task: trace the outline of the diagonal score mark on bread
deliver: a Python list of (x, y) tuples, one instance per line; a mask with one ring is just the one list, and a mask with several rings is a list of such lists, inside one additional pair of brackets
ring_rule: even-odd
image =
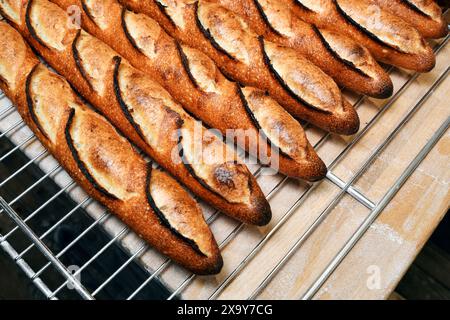
[[(64, 50), (69, 43), (72, 35), (68, 27), (68, 20), (66, 16), (58, 14), (58, 8), (56, 8), (50, 3), (44, 1), (32, 0), (27, 7), (26, 14), (26, 22), (31, 34), (38, 42), (47, 47), (53, 48), (59, 51)], [(36, 1), (38, 5), (33, 5)]]
[[(55, 157), (72, 177), (93, 197), (106, 206), (154, 247), (197, 274), (217, 273), (222, 265), (222, 260), (216, 243), (203, 217), (200, 207), (184, 189), (170, 176), (158, 169), (154, 170), (148, 182), (148, 165), (132, 146), (106, 119), (83, 104), (64, 79), (50, 71), (39, 62), (18, 33), (4, 22), (0, 22), (1, 42), (6, 41), (26, 58), (19, 60), (10, 59), (12, 53), (5, 47), (0, 45), (0, 76), (18, 84), (13, 87), (3, 82), (0, 87), (17, 107), (20, 114), (42, 143)], [(26, 92), (31, 96), (35, 118), (31, 116)], [(154, 202), (150, 205), (146, 193), (146, 188), (150, 189)], [(18, 68), (12, 69), (7, 67), (19, 63)], [(158, 215), (152, 209), (158, 209)], [(36, 120), (40, 125), (39, 129)]]
[(314, 13), (326, 12), (326, 11), (332, 4), (330, 0), (293, 0), (295, 1), (297, 5), (306, 10), (309, 12), (316, 12)]
[(72, 47), (74, 58), (76, 61), (81, 73), (85, 78), (89, 84), (99, 95), (103, 96), (107, 85), (106, 81), (113, 69), (113, 58), (118, 55), (107, 45), (91, 36), (81, 29), (73, 42)]
[(308, 145), (308, 141), (304, 131), (301, 126), (288, 112), (277, 112), (279, 107), (276, 101), (266, 93), (254, 88), (248, 87), (239, 89), (246, 108), (256, 124), (262, 131), (269, 141), (284, 154), (298, 162), (305, 161)]
[(414, 11), (425, 16), (430, 18), (434, 20), (438, 20), (441, 16), (441, 11), (440, 13), (439, 7), (434, 1), (412, 0), (399, 0), (405, 4)]
[(209, 59), (206, 55), (199, 51), (190, 47), (181, 45), (177, 43), (177, 48), (184, 68), (194, 85), (205, 93), (213, 93), (220, 94), (223, 92), (221, 87), (229, 87), (227, 83), (223, 84), (219, 84), (220, 79), (220, 71), (211, 59)]
[(199, 206), (191, 197), (180, 198), (178, 194), (184, 191), (178, 183), (171, 179), (167, 179), (165, 173), (148, 165), (148, 168), (145, 187), (147, 200), (149, 204), (159, 219), (162, 225), (166, 226), (173, 234), (190, 245), (198, 254), (205, 257), (213, 254), (210, 244), (210, 239), (205, 231), (205, 224), (196, 222), (201, 220), (199, 220), (198, 212), (202, 212)]
[(0, 13), (4, 16), (9, 18), (8, 19), (13, 21), (17, 23), (20, 21), (20, 14), (19, 16), (20, 8), (20, 2), (12, 0), (3, 0), (1, 1), (2, 5), (0, 9)]
[(162, 32), (161, 28), (157, 22), (145, 15), (133, 13), (134, 12), (128, 10), (124, 7), (122, 11), (121, 21), (124, 32), (127, 38), (133, 46), (149, 58), (156, 58), (157, 54), (157, 44), (159, 37)]
[(197, 4), (197, 9), (196, 14), (199, 24), (211, 40), (223, 51), (235, 59), (247, 65), (250, 65), (250, 57), (251, 53), (257, 45), (257, 40), (256, 35), (248, 26), (245, 21), (224, 8), (216, 4), (203, 1), (199, 1)]
[[(363, 2), (359, 2), (344, 0), (334, 0), (337, 8), (341, 15), (352, 24), (360, 29), (364, 33), (379, 43), (403, 53), (409, 53), (425, 52), (427, 48), (425, 43), (416, 29), (402, 20), (397, 18), (386, 11), (382, 10), (378, 7), (369, 5)], [(383, 28), (379, 27), (383, 24)]]
[(357, 46), (342, 37), (342, 35), (325, 29), (320, 29), (314, 26), (314, 30), (319, 37), (324, 46), (335, 58), (362, 75), (368, 77), (376, 78), (379, 75), (375, 69), (376, 62), (365, 47), (361, 46)]
[[(308, 63), (306, 59), (296, 53), (294, 49), (282, 47), (270, 42), (266, 41), (261, 37), (260, 43), (265, 59), (266, 63), (281, 85), (296, 99), (310, 108), (329, 113), (341, 113), (343, 109), (342, 95), (337, 85), (332, 81), (328, 81), (328, 76), (320, 69), (312, 64)], [(303, 65), (303, 69), (295, 68), (298, 65)]]
[(93, 21), (102, 29), (103, 29), (107, 28), (108, 24), (107, 19), (107, 15), (109, 8), (110, 1), (104, 1), (104, 5), (100, 6), (96, 5), (96, 2), (91, 0), (80, 0), (82, 8), (87, 14), (89, 18)]
[(188, 5), (193, 4), (197, 2), (197, 0), (154, 0), (163, 14), (165, 14), (173, 24), (179, 28), (184, 29), (186, 25), (184, 15), (184, 8)]
[[(43, 135), (53, 143), (56, 143), (57, 133), (57, 129), (64, 114), (65, 108), (72, 108), (79, 103), (68, 84), (55, 74), (47, 72), (47, 69), (40, 65), (36, 65), (27, 77), (25, 90), (26, 94), (28, 109), (32, 119), (36, 124)], [(61, 97), (65, 97), (65, 105), (62, 107)], [(52, 94), (48, 94), (49, 90)]]

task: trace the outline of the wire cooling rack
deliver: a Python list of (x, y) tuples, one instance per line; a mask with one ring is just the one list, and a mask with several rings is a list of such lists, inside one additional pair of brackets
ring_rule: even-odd
[[(196, 280), (196, 276), (174, 265), (171, 261), (156, 253), (126, 227), (82, 191), (40, 144), (18, 115), (10, 101), (0, 92), (0, 194), (0, 216), (10, 220), (0, 235), (0, 246), (25, 273), (48, 299), (73, 297), (87, 299), (104, 298), (120, 298), (129, 299), (144, 298), (171, 299), (182, 297), (185, 290)], [(425, 92), (408, 110), (383, 141), (374, 147), (366, 159), (346, 182), (333, 172), (335, 168), (358, 144), (418, 77), (417, 73), (409, 74), (391, 98), (383, 103), (362, 129), (341, 147), (337, 155), (328, 162), (329, 172), (325, 180), (312, 184), (302, 183), (302, 189), (291, 206), (269, 228), (262, 230), (260, 236), (239, 262), (218, 279), (204, 278), (205, 283), (212, 288), (206, 298), (215, 299), (228, 287), (290, 219), (296, 211), (314, 192), (322, 183), (330, 183), (338, 188), (338, 192), (282, 257), (253, 289), (247, 298), (255, 300), (281, 269), (323, 222), (344, 197), (350, 196), (370, 212), (300, 298), (309, 299), (314, 296), (379, 215), (433, 147), (446, 132), (450, 124), (450, 117), (445, 120), (380, 200), (374, 201), (357, 189), (356, 182), (401, 131), (444, 80), (448, 77), (449, 68), (448, 64)], [(222, 250), (242, 234), (251, 232), (246, 226), (226, 218), (203, 204), (206, 220), (211, 226)], [(278, 175), (276, 180), (264, 192), (273, 207), (279, 206), (273, 200), (277, 194), (286, 192), (291, 179)], [(333, 143), (331, 135), (312, 128), (317, 138), (314, 144), (317, 149), (328, 143)], [(434, 44), (436, 55), (448, 44), (449, 36)], [(263, 168), (252, 165), (251, 169), (258, 180), (263, 177)], [(354, 106), (358, 108), (368, 98), (362, 96), (355, 98)]]

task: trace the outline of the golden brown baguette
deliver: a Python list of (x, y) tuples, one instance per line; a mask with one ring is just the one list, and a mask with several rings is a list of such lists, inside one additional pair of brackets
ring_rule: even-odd
[(293, 49), (277, 45), (258, 36), (239, 16), (217, 4), (204, 1), (172, 1), (164, 0), (154, 1), (120, 0), (123, 4), (133, 11), (146, 14), (154, 19), (173, 37), (182, 43), (198, 49), (212, 58), (224, 74), (242, 84), (248, 86), (256, 87), (266, 91), (295, 117), (304, 119), (326, 130), (341, 134), (353, 134), (359, 129), (359, 119), (355, 110), (343, 96), (335, 82), (320, 69)]
[[(280, 150), (276, 165), (281, 172), (289, 176), (313, 181), (323, 178), (326, 173), (326, 168), (308, 141), (300, 123), (293, 118), (280, 106), (262, 91), (251, 88), (243, 88), (225, 78), (209, 57), (197, 50), (178, 43), (166, 33), (154, 20), (143, 14), (136, 14), (122, 7), (117, 0), (92, 0), (88, 1), (72, 0), (51, 0), (66, 10), (75, 4), (82, 10), (82, 25), (84, 29), (109, 45), (137, 68), (147, 73), (167, 89), (172, 96), (197, 118), (205, 122), (208, 126), (219, 129), (223, 135), (234, 130), (239, 145), (258, 158), (266, 165), (271, 155), (271, 146)], [(270, 144), (258, 134), (261, 127), (262, 135), (270, 138)]]
[(435, 57), (431, 48), (417, 30), (408, 23), (376, 5), (359, 0), (296, 0), (292, 11), (306, 21), (319, 27), (328, 28), (346, 34), (369, 49), (375, 58), (382, 62), (396, 66), (420, 72), (428, 72), (435, 66)]
[(241, 15), (254, 31), (266, 39), (281, 45), (291, 47), (295, 49), (333, 78), (338, 84), (356, 92), (379, 98), (386, 98), (393, 94), (393, 85), (389, 76), (378, 64), (367, 49), (350, 38), (340, 33), (316, 27), (303, 21), (293, 13), (291, 9), (295, 5), (293, 0), (214, 0), (235, 13)]
[(367, 1), (371, 1), (386, 10), (408, 22), (420, 32), (423, 37), (437, 39), (446, 36), (448, 32), (447, 22), (445, 20), (442, 14), (442, 10), (436, 2), (432, 0), (365, 0)]
[(134, 68), (107, 45), (82, 30), (70, 26), (67, 12), (55, 4), (45, 0), (22, 1), (18, 0), (9, 2), (14, 4), (17, 19), (7, 13), (4, 4), (0, 4), (7, 18), (22, 34), (42, 57), (63, 76), (95, 107), (104, 115), (127, 137), (176, 178), (196, 194), (223, 212), (243, 222), (260, 225), (267, 224), (271, 217), (270, 207), (255, 179), (234, 151), (196, 121), (158, 84), (147, 75)]
[(4, 22), (0, 23), (0, 87), (16, 106), (21, 116), (42, 143), (60, 163), (69, 174), (88, 194), (101, 203), (121, 219), (153, 247), (196, 274), (214, 274), (219, 272), (222, 266), (222, 259), (217, 245), (203, 217), (200, 207), (190, 195), (171, 177), (162, 171), (154, 168), (139, 155), (132, 146), (105, 118), (84, 105), (63, 78), (48, 70), (36, 57), (17, 31)]

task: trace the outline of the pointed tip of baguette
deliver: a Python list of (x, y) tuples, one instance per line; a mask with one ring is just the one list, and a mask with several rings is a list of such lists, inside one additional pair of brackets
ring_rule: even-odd
[(324, 162), (322, 161), (314, 150), (312, 146), (310, 146), (310, 147), (314, 153), (312, 153), (312, 158), (308, 163), (308, 171), (307, 169), (308, 174), (303, 178), (309, 182), (313, 182), (321, 180), (325, 177), (328, 171), (328, 169)]
[(393, 84), (390, 78), (389, 77), (389, 81), (384, 81), (380, 84), (379, 89), (378, 91), (373, 94), (373, 97), (379, 99), (386, 99), (392, 96), (393, 94), (394, 89)]
[(331, 126), (330, 131), (337, 134), (342, 135), (352, 135), (358, 132), (360, 127), (360, 120), (358, 115), (354, 107), (347, 101), (345, 101), (344, 106), (345, 112), (340, 117), (336, 117), (333, 124)]
[(211, 264), (204, 270), (206, 272), (203, 274), (208, 275), (216, 275), (220, 273), (223, 267), (223, 259), (220, 253), (220, 251), (217, 256)]
[(271, 220), (272, 216), (272, 213), (270, 205), (266, 198), (263, 196), (256, 200), (255, 209), (256, 214), (251, 223), (257, 226), (264, 226), (268, 224)]

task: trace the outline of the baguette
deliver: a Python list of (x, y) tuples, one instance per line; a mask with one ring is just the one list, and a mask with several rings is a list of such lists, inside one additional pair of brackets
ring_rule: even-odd
[(19, 11), (13, 16), (8, 14), (3, 1), (0, 5), (7, 18), (22, 34), (39, 54), (56, 70), (63, 76), (95, 107), (104, 115), (127, 137), (177, 179), (197, 195), (224, 213), (246, 223), (261, 225), (267, 224), (271, 217), (270, 206), (255, 179), (233, 150), (229, 148), (211, 132), (197, 122), (158, 84), (145, 74), (132, 67), (129, 63), (104, 43), (80, 29), (74, 28), (69, 24), (69, 17), (65, 10), (55, 4), (45, 0), (21, 1), (11, 1)]
[(340, 85), (353, 91), (377, 98), (387, 98), (393, 94), (393, 84), (388, 74), (378, 64), (367, 49), (350, 38), (332, 31), (318, 28), (303, 21), (292, 13), (293, 0), (286, 0), (282, 2), (278, 0), (214, 0), (223, 6), (232, 11), (243, 16), (255, 32), (267, 39), (281, 45), (293, 48), (319, 67), (336, 81)]
[(328, 131), (341, 134), (353, 134), (359, 129), (359, 119), (355, 110), (343, 97), (336, 83), (326, 74), (293, 49), (280, 46), (261, 37), (251, 30), (241, 18), (218, 4), (204, 1), (170, 1), (166, 0), (150, 1), (121, 0), (121, 3), (133, 11), (146, 14), (156, 20), (170, 35), (184, 44), (195, 48), (203, 52), (211, 58), (226, 76), (235, 80), (243, 85), (254, 87), (266, 91), (295, 117), (303, 119)]
[(295, 0), (296, 5), (292, 8), (294, 13), (306, 21), (321, 27), (344, 33), (369, 49), (373, 56), (379, 61), (399, 67), (420, 72), (428, 72), (435, 66), (435, 57), (431, 48), (416, 29), (403, 20), (376, 5), (359, 0)]
[(0, 87), (16, 106), (21, 116), (42, 143), (60, 163), (69, 174), (92, 197), (100, 202), (121, 219), (152, 246), (186, 268), (197, 274), (217, 274), (222, 266), (222, 259), (216, 242), (203, 217), (200, 207), (190, 195), (168, 174), (151, 166), (135, 150), (132, 146), (105, 118), (84, 105), (63, 78), (48, 70), (36, 57), (17, 31), (4, 22), (0, 22)]
[(446, 36), (448, 32), (448, 26), (442, 14), (442, 10), (436, 2), (432, 0), (370, 0), (384, 9), (401, 18), (416, 28), (421, 34), (425, 38), (437, 39)]
[[(276, 164), (281, 172), (289, 176), (313, 181), (323, 178), (326, 173), (326, 168), (308, 141), (300, 124), (294, 119), (280, 106), (262, 91), (252, 88), (242, 88), (237, 84), (226, 79), (217, 68), (211, 59), (198, 50), (179, 44), (162, 30), (158, 24), (146, 15), (133, 13), (120, 5), (117, 0), (51, 0), (65, 10), (75, 5), (82, 9), (82, 24), (84, 29), (109, 45), (136, 67), (147, 73), (158, 82), (193, 115), (203, 121), (209, 126), (219, 129), (224, 136), (233, 129), (235, 133), (239, 145), (254, 155), (260, 157), (262, 163), (269, 164), (271, 146), (280, 150)], [(259, 134), (260, 127), (263, 135), (270, 138), (270, 145)]]

